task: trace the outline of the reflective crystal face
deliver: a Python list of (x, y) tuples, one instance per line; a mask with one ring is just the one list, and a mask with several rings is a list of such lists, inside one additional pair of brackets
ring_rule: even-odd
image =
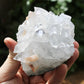
[(20, 61), (21, 61), (22, 66), (24, 71), (29, 75), (39, 75), (45, 73), (47, 71), (51, 70), (55, 68), (67, 60), (73, 55), (74, 49), (74, 44), (73, 46), (74, 38), (74, 26), (72, 22), (71, 21), (71, 17), (67, 15), (63, 14), (63, 13), (58, 16), (51, 12), (49, 12), (41, 8), (39, 8), (35, 7), (35, 11), (33, 12), (30, 11), (28, 16), (24, 22), (19, 26), (17, 36), (17, 45), (15, 46), (14, 53), (17, 53), (16, 57), (13, 59)]

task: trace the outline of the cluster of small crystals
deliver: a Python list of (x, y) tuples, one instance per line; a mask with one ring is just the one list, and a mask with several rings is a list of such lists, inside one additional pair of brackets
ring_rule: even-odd
[[(17, 53), (16, 57), (13, 59), (20, 61), (21, 61), (22, 66), (24, 71), (29, 75), (37, 75), (42, 74), (47, 71), (51, 70), (55, 68), (67, 60), (73, 55), (74, 49), (74, 44), (73, 46), (74, 38), (74, 26), (72, 22), (71, 21), (71, 17), (67, 15), (63, 14), (63, 13), (58, 16), (51, 12), (49, 12), (41, 8), (35, 7), (35, 11), (33, 12), (30, 11), (28, 16), (24, 22), (19, 26), (17, 36), (17, 45), (15, 46), (14, 53)], [(26, 59), (29, 57), (34, 58), (35, 55), (37, 59), (38, 60), (33, 61), (29, 60)], [(32, 67), (28, 66), (31, 65), (32, 65)], [(32, 69), (33, 67), (34, 71)]]

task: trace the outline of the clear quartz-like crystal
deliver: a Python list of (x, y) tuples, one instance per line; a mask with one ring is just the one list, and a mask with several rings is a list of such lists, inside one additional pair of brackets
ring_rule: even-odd
[(14, 53), (18, 53), (17, 54), (14, 58), (16, 60), (21, 61), (21, 62), (23, 69), (27, 75), (39, 75), (44, 73), (55, 68), (60, 65), (67, 60), (73, 55), (74, 49), (74, 44), (73, 46), (74, 38), (74, 25), (71, 21), (71, 17), (63, 13), (59, 15), (60, 16), (54, 14), (53, 12), (49, 12), (41, 8), (35, 7), (35, 11), (33, 12), (30, 11), (28, 16), (24, 22), (19, 26), (17, 36), (17, 45), (15, 46)]

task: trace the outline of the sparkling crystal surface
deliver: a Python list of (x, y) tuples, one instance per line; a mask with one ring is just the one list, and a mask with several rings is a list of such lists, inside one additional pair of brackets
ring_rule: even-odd
[(73, 55), (74, 51), (74, 44), (73, 46), (74, 38), (74, 25), (71, 21), (71, 17), (63, 13), (58, 16), (51, 12), (49, 12), (41, 8), (35, 7), (35, 11), (33, 12), (30, 11), (25, 21), (19, 26), (17, 36), (17, 45), (15, 46), (14, 53), (18, 53), (17, 54), (14, 58), (16, 60), (21, 61), (22, 67), (26, 74), (31, 75), (39, 75), (44, 73), (55, 68), (60, 65), (67, 60)]

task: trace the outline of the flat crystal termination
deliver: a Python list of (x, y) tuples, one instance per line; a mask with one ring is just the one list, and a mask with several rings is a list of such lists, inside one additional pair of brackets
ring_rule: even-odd
[(74, 25), (71, 21), (71, 17), (63, 13), (58, 16), (51, 12), (49, 12), (41, 8), (35, 7), (35, 11), (33, 12), (30, 11), (25, 21), (19, 26), (17, 36), (17, 45), (15, 46), (14, 53), (17, 53), (16, 57), (13, 59), (20, 61), (22, 61), (21, 62), (23, 69), (27, 75), (39, 75), (51, 70), (55, 68), (60, 65), (67, 60), (73, 55), (74, 51), (74, 44), (73, 46), (74, 38)]

